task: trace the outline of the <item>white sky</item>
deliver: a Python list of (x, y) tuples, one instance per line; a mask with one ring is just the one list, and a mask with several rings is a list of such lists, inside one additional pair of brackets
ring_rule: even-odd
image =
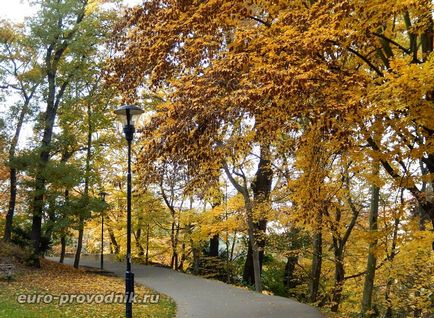
[(0, 19), (8, 19), (12, 20), (16, 22), (23, 22), (25, 17), (31, 16), (34, 12), (34, 9), (23, 0), (0, 0)]
[[(35, 13), (37, 8), (29, 5), (28, 0), (0, 0), (0, 20), (5, 19), (10, 20), (16, 23), (24, 22), (25, 18), (31, 16)], [(19, 141), (19, 148), (24, 147), (30, 139), (33, 134), (33, 129), (31, 124), (25, 124), (22, 129)], [(6, 111), (5, 107), (8, 107), (17, 100), (13, 96), (9, 96), (6, 101), (6, 103), (0, 103), (0, 116), (3, 116), (5, 111)], [(142, 0), (122, 0), (124, 4), (130, 6), (142, 3)], [(43, 106), (41, 110), (43, 112)]]
[[(27, 0), (0, 0), (0, 19), (7, 19), (11, 20), (15, 22), (23, 22), (26, 17), (30, 16), (35, 13), (35, 8), (33, 8), (29, 5)], [(123, 0), (123, 3), (130, 6), (136, 4), (143, 2), (140, 0)]]

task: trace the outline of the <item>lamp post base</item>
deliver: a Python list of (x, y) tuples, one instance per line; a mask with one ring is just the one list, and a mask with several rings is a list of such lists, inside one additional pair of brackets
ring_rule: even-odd
[(132, 318), (132, 304), (134, 300), (134, 273), (127, 271), (125, 275), (126, 289), (126, 318)]

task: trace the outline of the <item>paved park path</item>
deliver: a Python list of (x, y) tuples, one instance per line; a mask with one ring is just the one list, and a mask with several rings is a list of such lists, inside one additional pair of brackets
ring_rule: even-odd
[[(170, 270), (165, 268), (133, 264), (132, 269), (135, 275), (135, 281), (169, 296), (177, 303), (177, 318), (324, 318), (317, 309), (284, 297), (265, 295), (233, 286), (219, 281), (207, 279)], [(125, 264), (120, 262), (105, 260), (104, 269), (123, 277), (125, 272)], [(99, 261), (97, 257), (87, 256), (81, 259), (80, 265), (94, 267), (99, 267)], [(73, 259), (67, 257), (64, 264), (73, 264)], [(57, 257), (48, 259), (57, 261)]]

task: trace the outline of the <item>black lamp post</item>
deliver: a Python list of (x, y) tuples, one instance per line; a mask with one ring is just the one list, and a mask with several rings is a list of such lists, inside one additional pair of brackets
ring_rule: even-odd
[(115, 113), (124, 125), (123, 129), (128, 145), (128, 159), (127, 182), (127, 238), (126, 273), (125, 279), (126, 283), (126, 318), (132, 318), (132, 301), (134, 298), (134, 275), (131, 270), (131, 145), (135, 131), (134, 123), (133, 120), (143, 113), (142, 109), (136, 106), (130, 105), (125, 105), (115, 110)]
[[(104, 210), (102, 210), (101, 215), (101, 246), (100, 265), (100, 269), (103, 270), (104, 260), (103, 258), (104, 254), (103, 255), (104, 251)], [(105, 197), (109, 194), (103, 191), (99, 193), (99, 195), (103, 203), (105, 203)]]

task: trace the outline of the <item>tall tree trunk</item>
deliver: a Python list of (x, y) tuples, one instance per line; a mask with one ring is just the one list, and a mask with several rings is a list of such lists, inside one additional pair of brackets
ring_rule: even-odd
[(59, 263), (64, 263), (64, 259), (66, 250), (66, 235), (64, 234), (62, 234), (61, 239), (61, 251), (60, 256)]
[[(79, 28), (74, 28), (69, 33), (70, 37), (66, 39), (62, 37), (58, 36), (53, 37), (46, 50), (44, 60), (45, 74), (47, 81), (47, 107), (44, 115), (42, 140), (39, 149), (39, 158), (36, 169), (34, 195), (32, 205), (32, 225), (31, 236), (33, 243), (34, 266), (40, 267), (39, 257), (40, 255), (40, 247), (42, 227), (42, 215), (44, 204), (44, 198), (46, 179), (45, 181), (44, 171), (50, 159), (50, 152), (53, 130), (57, 111), (66, 89), (69, 84), (70, 76), (62, 82), (57, 75), (58, 66), (64, 55), (71, 43), (72, 37)], [(80, 10), (76, 12), (76, 19), (73, 26), (79, 25), (83, 20), (88, 3), (84, 2)], [(59, 34), (63, 33), (62, 17), (60, 17), (58, 25), (59, 28), (56, 33)]]
[[(258, 242), (257, 243), (259, 251), (258, 252), (259, 264), (259, 268), (262, 273), (262, 268), (264, 253), (265, 241), (264, 237), (265, 235), (267, 220), (262, 220), (258, 222), (254, 222), (253, 227), (254, 225), (254, 232), (257, 237), (262, 237), (261, 239), (257, 238)], [(253, 255), (252, 248), (250, 242), (249, 243), (246, 259), (243, 270), (243, 279), (246, 283), (250, 285), (254, 285), (255, 281), (253, 267)]]
[(179, 261), (178, 248), (179, 225), (176, 220), (175, 210), (173, 210), (172, 214), (173, 222), (172, 220), (171, 233), (171, 241), (172, 251), (171, 264), (171, 268), (175, 270), (178, 270)]
[(143, 219), (142, 215), (139, 212), (138, 217), (138, 219), (137, 230), (135, 234), (135, 237), (136, 247), (138, 251), (138, 257), (141, 259), (143, 259), (145, 252), (140, 240), (142, 235)]
[(135, 239), (136, 243), (136, 247), (139, 252), (138, 251), (138, 256), (142, 259), (145, 254), (145, 251), (140, 241), (141, 236), (142, 232), (141, 228), (138, 228), (136, 232)]
[[(420, 204), (418, 204), (417, 210), (419, 218), (419, 230), (423, 231), (426, 230), (425, 222), (429, 219), (429, 216)], [(424, 164), (420, 159), (419, 164), (422, 176), (423, 177), (425, 177), (429, 173), (428, 169), (424, 166)], [(423, 194), (424, 192), (427, 197), (429, 195), (428, 190), (427, 183), (424, 179), (422, 182), (421, 191)]]
[(151, 225), (147, 224), (146, 231), (146, 247), (145, 260), (145, 264), (148, 265), (149, 261), (149, 240), (150, 232), (149, 234), (150, 226)]
[(88, 126), (87, 141), (86, 165), (85, 172), (84, 197), (84, 207), (85, 211), (80, 211), (79, 218), (79, 226), (78, 231), (79, 231), (77, 247), (75, 256), (74, 265), (75, 268), (78, 268), (82, 249), (82, 243), (83, 237), (85, 216), (84, 214), (88, 212), (89, 206), (89, 193), (90, 173), (91, 167), (90, 165), (92, 153), (91, 149), (92, 143), (92, 131), (93, 133), (92, 124), (92, 120), (91, 115), (92, 115), (90, 102), (87, 106), (87, 122)]
[(334, 250), (335, 273), (335, 284), (333, 290), (331, 312), (337, 312), (341, 301), (342, 292), (343, 288), (345, 271), (344, 270), (344, 263), (343, 248), (342, 250), (339, 245)]
[(219, 255), (219, 243), (220, 237), (219, 239), (219, 234), (216, 234), (212, 236), (210, 240), (209, 256), (214, 257), (218, 257)]
[(175, 236), (174, 246), (175, 248), (174, 258), (175, 270), (178, 270), (179, 268), (179, 256), (177, 248), (179, 240), (179, 235), (180, 225), (178, 220), (176, 227)]
[(120, 247), (117, 241), (112, 228), (108, 226), (107, 227), (110, 239), (111, 245), (112, 245), (114, 249), (113, 251), (117, 256), (120, 252)]
[(244, 206), (246, 211), (249, 245), (252, 250), (253, 275), (253, 279), (255, 286), (255, 290), (258, 292), (262, 292), (261, 271), (259, 257), (259, 248), (256, 243), (254, 219), (254, 204), (251, 200), (246, 178), (243, 174), (243, 186), (235, 180), (226, 162), (223, 162), (223, 167), (226, 174), (228, 178), (232, 184), (243, 197), (244, 201)]
[[(63, 263), (66, 251), (66, 246), (67, 230), (67, 226), (63, 226), (61, 230), (61, 251), (60, 256), (59, 263)], [(68, 205), (69, 203), (69, 190), (67, 187), (64, 192), (64, 194), (65, 204)], [(63, 159), (68, 160), (64, 158), (66, 158), (69, 156), (65, 154)], [(72, 157), (72, 152), (71, 155)]]
[(23, 88), (24, 99), (24, 103), (19, 115), (17, 124), (14, 135), (11, 141), (9, 152), (8, 163), (9, 167), (10, 183), (9, 191), (10, 193), (8, 210), (6, 216), (6, 221), (4, 235), (3, 239), (6, 241), (10, 241), (11, 237), (13, 222), (13, 218), (15, 211), (16, 200), (17, 192), (17, 172), (13, 165), (13, 160), (15, 159), (16, 149), (19, 139), (23, 123), (26, 115), (29, 111), (29, 105), (32, 98), (36, 90), (39, 85), (37, 84), (32, 87), (29, 96)]
[[(429, 186), (424, 182), (418, 196), (415, 196), (418, 201), (418, 209), (421, 215), (421, 228), (425, 228), (425, 220), (428, 219), (431, 221), (432, 231), (434, 231), (434, 201), (430, 192), (434, 190), (434, 179), (428, 181)], [(424, 161), (426, 167), (421, 164), (422, 175), (430, 174), (434, 176), (434, 153), (432, 154), (428, 154)], [(434, 131), (432, 131), (429, 138), (434, 139)], [(432, 92), (431, 100), (434, 102), (434, 92)], [(432, 251), (434, 251), (434, 240), (432, 243)]]
[[(269, 159), (269, 146), (261, 145), (260, 154), (260, 159), (254, 181), (251, 186), (254, 198), (254, 206), (256, 207), (268, 203), (271, 190), (272, 180), (272, 176), (271, 163)], [(262, 265), (264, 256), (265, 242), (265, 236), (267, 225), (267, 221), (266, 216), (261, 215), (259, 220), (253, 220), (253, 227), (254, 235), (258, 249), (259, 266), (259, 270), (262, 271)], [(251, 285), (255, 284), (255, 277), (254, 272), (252, 243), (251, 245), (249, 241), (249, 245), (246, 259), (243, 271), (243, 279), (247, 284)]]
[(171, 268), (177, 271), (178, 267), (178, 239), (180, 226), (179, 223), (179, 217), (177, 213), (176, 209), (174, 205), (175, 192), (173, 183), (170, 184), (170, 196), (168, 197), (165, 190), (163, 186), (164, 180), (164, 176), (160, 181), (160, 186), (161, 194), (166, 205), (170, 211), (172, 220), (170, 236), (172, 252), (171, 261)]
[(47, 212), (48, 216), (48, 223), (46, 228), (45, 235), (49, 241), (50, 240), (51, 240), (55, 223), (56, 222), (55, 207), (55, 198), (50, 196), (48, 200), (48, 208)]
[(293, 255), (291, 255), (287, 257), (287, 261), (285, 267), (283, 283), (286, 288), (286, 289), (290, 289), (294, 288), (298, 285), (297, 284), (294, 280), (294, 275), (295, 267), (298, 261), (298, 257)]
[(10, 168), (9, 173), (10, 171), (10, 197), (7, 215), (6, 216), (6, 221), (4, 235), (4, 241), (10, 241), (11, 237), (12, 230), (13, 224), (13, 218), (15, 210), (16, 197), (17, 193), (17, 183), (16, 179), (17, 173), (15, 168)]
[(319, 212), (317, 218), (317, 227), (314, 234), (312, 243), (313, 249), (313, 253), (311, 273), (311, 277), (309, 293), (309, 302), (316, 302), (318, 297), (320, 282), (322, 263), (322, 251), (323, 247), (322, 240), (322, 212)]
[[(218, 257), (219, 255), (219, 244), (220, 238), (218, 233), (212, 236), (209, 241), (209, 252), (208, 256), (213, 257)], [(213, 209), (220, 205), (221, 205), (221, 196), (216, 196), (211, 203)], [(192, 204), (190, 204), (190, 205), (192, 209)], [(218, 220), (215, 221), (218, 222)]]
[(80, 215), (79, 218), (78, 237), (76, 251), (74, 261), (74, 268), (78, 268), (79, 267), (80, 259), (82, 248), (83, 237), (84, 231), (84, 220), (83, 216)]
[(180, 262), (178, 268), (178, 270), (183, 271), (184, 263), (186, 259), (187, 256), (186, 251), (186, 245), (184, 241), (183, 241), (181, 245), (181, 253)]
[(253, 207), (248, 192), (244, 192), (244, 198), (247, 216), (249, 242), (249, 246), (252, 250), (253, 270), (253, 275), (254, 275), (253, 279), (256, 292), (262, 292), (261, 269), (259, 254), (259, 248), (256, 243), (254, 228), (253, 213)]
[(175, 259), (177, 259), (177, 253), (175, 241), (175, 228), (176, 224), (175, 224), (173, 212), (172, 211), (172, 216), (171, 233), (171, 237), (170, 235), (171, 241), (172, 252), (171, 261), (171, 268), (176, 270)]
[[(361, 306), (361, 313), (362, 317), (367, 317), (372, 316), (368, 313), (372, 310), (372, 300), (374, 285), (375, 274), (376, 268), (377, 258), (375, 254), (375, 249), (377, 246), (378, 240), (375, 238), (370, 241), (369, 247), (369, 251), (367, 263), (367, 269), (365, 278), (364, 287)], [(369, 220), (369, 230), (372, 236), (376, 236), (375, 235), (378, 229), (378, 218), (379, 204), (380, 188), (376, 185), (372, 183), (371, 190), (371, 198)], [(374, 170), (373, 172), (374, 176), (378, 176), (379, 172), (379, 166), (377, 162), (374, 165)]]
[(192, 239), (190, 239), (190, 242), (192, 246), (193, 262), (193, 274), (196, 275), (199, 273), (199, 250), (195, 245), (194, 247), (194, 243)]
[(233, 235), (233, 239), (231, 247), (230, 255), (229, 260), (232, 261), (233, 261), (234, 257), (233, 257), (234, 255), (235, 247), (237, 240), (237, 232), (235, 231)]
[[(391, 290), (393, 283), (394, 279), (390, 276), (387, 281), (385, 296), (386, 303), (387, 305), (387, 309), (385, 314), (385, 318), (392, 318), (393, 316), (393, 310), (392, 305), (390, 299)], [(397, 217), (395, 217), (393, 234), (391, 250), (390, 254), (388, 256), (388, 261), (392, 263), (396, 254), (397, 242), (400, 219)], [(401, 191), (401, 204), (403, 204), (403, 191)]]
[(39, 267), (40, 246), (42, 230), (42, 216), (44, 204), (45, 190), (46, 179), (45, 181), (44, 171), (49, 161), (50, 155), (50, 150), (54, 124), (57, 112), (58, 106), (60, 102), (59, 95), (63, 95), (62, 90), (58, 94), (58, 98), (55, 97), (56, 91), (55, 83), (56, 71), (51, 69), (47, 71), (48, 85), (48, 92), (47, 107), (44, 119), (44, 127), (43, 136), (40, 147), (40, 155), (36, 171), (34, 196), (32, 206), (33, 217), (32, 218), (32, 230), (31, 234), (35, 259), (35, 266)]
[[(342, 238), (338, 230), (334, 225), (332, 226), (333, 238), (334, 261), (335, 265), (335, 282), (332, 295), (332, 303), (331, 312), (337, 312), (341, 301), (344, 282), (345, 278), (344, 257), (344, 252), (345, 246), (356, 223), (357, 217), (358, 219), (359, 212), (356, 208), (352, 202), (351, 198), (349, 198), (348, 201), (353, 214), (350, 223), (346, 226), (346, 230)], [(336, 210), (336, 224), (339, 224), (341, 221), (341, 214), (340, 210)]]

